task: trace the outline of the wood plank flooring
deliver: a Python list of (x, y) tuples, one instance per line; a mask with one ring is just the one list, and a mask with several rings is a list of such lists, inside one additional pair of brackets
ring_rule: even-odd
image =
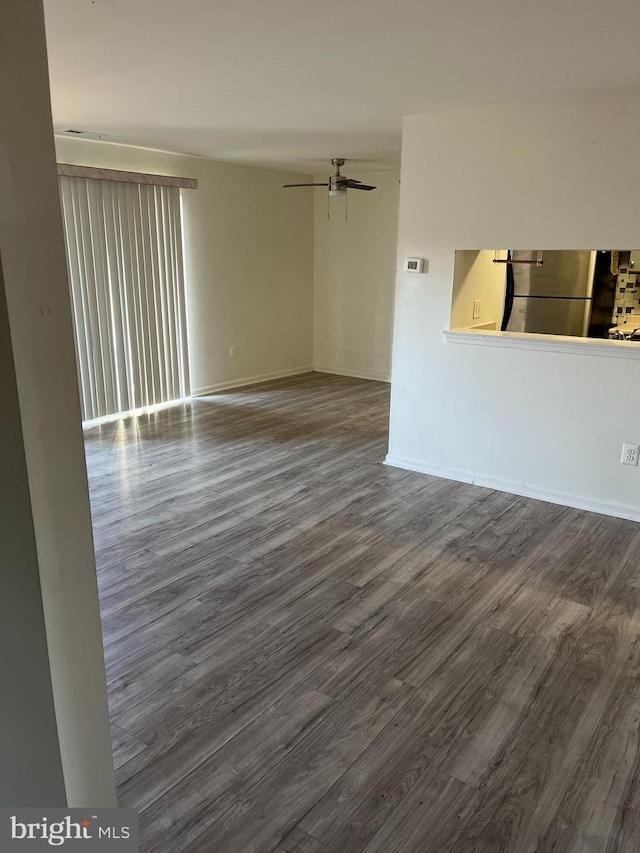
[(177, 853), (559, 853), (630, 853), (640, 848), (640, 525), (387, 467), (388, 385), (314, 373), (215, 396), (87, 431), (86, 437), (119, 802), (141, 810), (141, 850)]

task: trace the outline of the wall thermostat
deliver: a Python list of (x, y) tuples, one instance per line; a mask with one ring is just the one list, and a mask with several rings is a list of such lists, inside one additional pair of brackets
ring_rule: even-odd
[(424, 259), (420, 258), (406, 258), (404, 265), (404, 270), (408, 272), (422, 273), (424, 266)]

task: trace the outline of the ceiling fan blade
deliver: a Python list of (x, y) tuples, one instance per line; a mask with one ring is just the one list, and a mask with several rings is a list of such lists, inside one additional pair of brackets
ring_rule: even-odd
[(376, 189), (376, 187), (371, 185), (367, 185), (353, 179), (349, 179), (344, 182), (344, 186), (351, 189), (364, 190), (368, 191)]
[(283, 185), (283, 188), (302, 187), (312, 187), (321, 186), (326, 187), (330, 185), (327, 183), (302, 183), (304, 184), (299, 184)]

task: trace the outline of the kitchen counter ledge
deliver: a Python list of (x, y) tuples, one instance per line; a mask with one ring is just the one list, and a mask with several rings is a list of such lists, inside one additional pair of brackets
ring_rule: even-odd
[(443, 335), (448, 343), (476, 346), (489, 346), (559, 352), (574, 354), (636, 359), (640, 360), (640, 342), (597, 339), (568, 336), (535, 334), (486, 330), (462, 329), (443, 330)]

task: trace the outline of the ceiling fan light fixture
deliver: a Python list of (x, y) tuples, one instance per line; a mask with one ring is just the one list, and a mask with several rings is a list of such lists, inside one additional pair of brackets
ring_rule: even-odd
[(335, 169), (335, 173), (330, 176), (327, 183), (319, 183), (313, 182), (298, 184), (287, 184), (282, 188), (305, 187), (328, 187), (328, 198), (335, 198), (339, 197), (347, 199), (347, 189), (370, 191), (377, 188), (372, 185), (367, 185), (358, 180), (346, 177), (341, 174), (340, 169), (345, 163), (345, 158), (332, 158), (332, 164)]

